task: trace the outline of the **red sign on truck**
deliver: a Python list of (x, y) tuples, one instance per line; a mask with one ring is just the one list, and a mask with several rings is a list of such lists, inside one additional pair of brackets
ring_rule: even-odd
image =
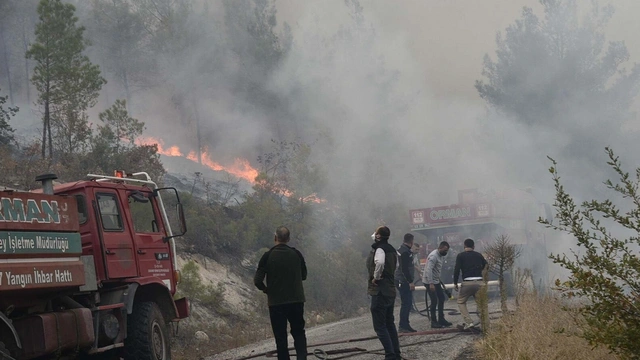
[(44, 262), (0, 263), (0, 290), (11, 290), (62, 287), (80, 286), (85, 284), (85, 278), (83, 262), (79, 261), (49, 262)]

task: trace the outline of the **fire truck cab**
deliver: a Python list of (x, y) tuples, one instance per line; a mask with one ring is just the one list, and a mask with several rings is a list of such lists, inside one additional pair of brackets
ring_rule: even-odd
[(56, 175), (46, 174), (35, 179), (43, 182), (43, 189), (31, 192), (2, 191), (0, 197), (0, 359), (68, 358), (121, 358), (136, 360), (165, 360), (171, 358), (169, 340), (171, 323), (189, 316), (189, 306), (187, 298), (174, 300), (179, 274), (177, 267), (174, 238), (187, 232), (184, 216), (176, 188), (159, 188), (145, 172), (129, 174), (118, 170), (114, 176), (88, 174), (85, 180), (52, 186)]

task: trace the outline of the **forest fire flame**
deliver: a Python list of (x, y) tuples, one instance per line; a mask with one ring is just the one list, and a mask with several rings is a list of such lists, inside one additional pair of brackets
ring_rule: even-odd
[[(201, 153), (201, 164), (215, 171), (224, 171), (232, 175), (245, 180), (252, 184), (256, 184), (256, 178), (259, 174), (259, 171), (251, 166), (248, 160), (244, 159), (236, 158), (233, 164), (229, 166), (225, 166), (213, 160), (207, 149)], [(182, 157), (197, 163), (199, 162), (197, 153), (191, 150), (187, 155), (177, 146), (166, 147), (163, 140), (151, 137), (140, 137), (135, 140), (136, 145), (156, 145), (159, 154), (171, 157)], [(304, 202), (309, 202), (322, 203), (326, 201), (320, 198), (315, 194), (299, 199)], [(283, 188), (282, 193), (289, 198), (293, 195), (291, 191)]]
[[(246, 180), (252, 184), (255, 184), (255, 179), (259, 174), (258, 170), (252, 167), (246, 159), (235, 159), (234, 163), (229, 166), (225, 166), (213, 160), (207, 150), (204, 150), (201, 155), (201, 161), (204, 166), (216, 171), (224, 171), (237, 177)], [(196, 152), (192, 151), (185, 155), (178, 146), (165, 147), (163, 140), (150, 137), (142, 137), (135, 140), (137, 145), (151, 145), (156, 144), (158, 149), (158, 153), (166, 156), (177, 157), (183, 157), (194, 162), (198, 162), (198, 157)]]

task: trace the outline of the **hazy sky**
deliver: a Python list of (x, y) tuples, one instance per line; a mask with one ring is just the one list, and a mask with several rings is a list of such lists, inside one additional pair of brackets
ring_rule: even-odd
[[(378, 18), (376, 22), (377, 30), (394, 34), (406, 41), (416, 60), (424, 65), (425, 80), (434, 96), (444, 98), (458, 97), (480, 101), (473, 84), (481, 76), (483, 56), (487, 53), (494, 54), (496, 32), (501, 31), (520, 17), (523, 6), (532, 7), (541, 17), (541, 6), (537, 0), (417, 0), (385, 1), (363, 0), (361, 2), (367, 16)], [(617, 10), (607, 28), (609, 40), (625, 40), (633, 61), (640, 61), (640, 22), (636, 19), (640, 11), (640, 0), (615, 0), (610, 2)], [(296, 0), (276, 0), (279, 19), (291, 24), (295, 34), (296, 22), (309, 8), (306, 3)], [(589, 0), (578, 0), (579, 3), (590, 4)], [(335, 4), (341, 4), (342, 0), (336, 0)], [(607, 1), (600, 1), (602, 6)]]

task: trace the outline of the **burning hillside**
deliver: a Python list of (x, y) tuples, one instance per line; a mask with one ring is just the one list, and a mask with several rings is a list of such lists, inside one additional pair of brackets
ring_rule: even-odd
[[(259, 174), (258, 170), (251, 166), (248, 160), (239, 158), (234, 159), (233, 164), (225, 166), (213, 160), (207, 148), (201, 153), (199, 159), (196, 151), (190, 151), (186, 153), (177, 146), (167, 146), (162, 139), (151, 137), (141, 137), (135, 140), (137, 145), (157, 145), (158, 153), (165, 156), (173, 158), (183, 158), (199, 164), (215, 171), (222, 171), (232, 175), (238, 178), (246, 181), (252, 185), (256, 184), (256, 178)], [(311, 194), (300, 198), (301, 201), (308, 202), (322, 203), (326, 201), (318, 197), (317, 194)], [(280, 189), (281, 193), (287, 197), (291, 197), (294, 193), (287, 189)]]
[(141, 137), (136, 140), (136, 144), (141, 145), (151, 145), (156, 144), (158, 148), (158, 153), (170, 157), (182, 157), (197, 163), (200, 163), (212, 170), (219, 171), (224, 171), (239, 178), (247, 181), (252, 184), (255, 184), (255, 179), (258, 175), (259, 171), (251, 166), (248, 160), (236, 158), (233, 164), (225, 166), (213, 160), (207, 148), (203, 152), (198, 160), (198, 155), (195, 151), (191, 151), (185, 155), (185, 153), (177, 146), (165, 146), (164, 141), (163, 140), (151, 137)]

